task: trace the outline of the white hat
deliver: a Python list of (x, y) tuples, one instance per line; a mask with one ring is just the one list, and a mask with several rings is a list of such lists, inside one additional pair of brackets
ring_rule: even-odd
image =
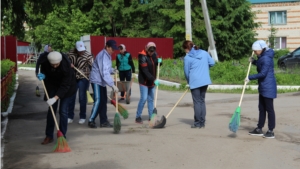
[(261, 50), (265, 48), (266, 48), (267, 51), (268, 47), (265, 41), (261, 40), (258, 40), (254, 42), (252, 46), (252, 50)]
[(120, 44), (119, 48), (121, 46), (123, 51), (126, 51), (126, 46), (124, 44)]
[(52, 52), (50, 52), (47, 57), (50, 63), (53, 64), (57, 64), (61, 62), (62, 58), (62, 56), (60, 52), (54, 51)]
[(85, 51), (86, 50), (83, 42), (81, 41), (77, 41), (76, 43), (76, 47), (77, 51), (82, 52), (80, 51)]

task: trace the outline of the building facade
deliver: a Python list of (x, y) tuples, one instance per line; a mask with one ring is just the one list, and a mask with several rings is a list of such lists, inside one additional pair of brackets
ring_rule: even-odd
[(249, 0), (252, 4), (252, 11), (256, 13), (256, 17), (255, 22), (260, 23), (260, 27), (256, 29), (257, 37), (255, 38), (265, 40), (269, 43), (269, 38), (271, 34), (271, 26), (276, 29), (275, 40), (275, 49), (282, 49), (286, 48), (292, 51), (299, 47), (300, 47), (300, 0)]

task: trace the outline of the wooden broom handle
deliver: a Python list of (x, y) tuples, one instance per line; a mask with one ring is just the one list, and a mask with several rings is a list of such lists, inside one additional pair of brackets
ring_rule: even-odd
[(167, 115), (166, 118), (170, 117), (169, 116), (178, 104), (183, 98), (185, 96), (189, 89), (188, 88), (176, 103)]
[[(155, 97), (154, 108), (156, 108), (157, 102), (158, 89), (158, 85), (156, 86)], [(157, 76), (156, 80), (159, 80), (160, 64), (161, 63), (158, 63), (157, 72)]]
[[(116, 112), (118, 112), (118, 93), (114, 91), (115, 92), (116, 104)], [(115, 73), (115, 82), (117, 88), (117, 73)], [(114, 68), (117, 69), (117, 66)]]
[(81, 71), (74, 66), (73, 68), (83, 76), (88, 80), (89, 80)]
[[(53, 117), (57, 130), (59, 130), (59, 128), (56, 118), (52, 105), (50, 106), (49, 106), (51, 110)], [(43, 85), (46, 96), (49, 101), (49, 96), (46, 88), (43, 80), (41, 80)]]
[[(245, 88), (247, 84), (245, 81), (244, 84), (243, 88), (242, 93), (239, 104), (239, 108), (241, 105), (242, 101), (245, 90)], [(252, 63), (252, 62), (249, 63), (247, 74), (246, 77), (246, 79), (249, 75), (250, 70)], [(254, 52), (253, 50), (251, 57), (253, 57), (254, 53)]]

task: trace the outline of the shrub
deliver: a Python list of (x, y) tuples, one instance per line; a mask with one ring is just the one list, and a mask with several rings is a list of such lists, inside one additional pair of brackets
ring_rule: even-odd
[(15, 66), (15, 62), (10, 61), (12, 60), (6, 59), (5, 60), (1, 60), (0, 62), (1, 68), (1, 78), (5, 77), (8, 72), (11, 68), (11, 67)]
[(281, 49), (279, 50), (275, 50), (275, 54), (274, 58), (278, 59), (278, 58), (287, 54), (291, 52), (287, 49)]

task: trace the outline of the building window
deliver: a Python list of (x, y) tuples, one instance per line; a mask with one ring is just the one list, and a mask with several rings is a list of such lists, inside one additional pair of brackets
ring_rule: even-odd
[(275, 11), (273, 12), (269, 12), (269, 22), (270, 26), (272, 24), (276, 25), (279, 24), (286, 24), (287, 22), (287, 20), (286, 11)]
[[(276, 37), (274, 40), (274, 49), (285, 49), (286, 47), (286, 37)], [(270, 43), (269, 44), (270, 46)]]
[(17, 54), (25, 54), (29, 53), (30, 49), (30, 46), (17, 46)]

